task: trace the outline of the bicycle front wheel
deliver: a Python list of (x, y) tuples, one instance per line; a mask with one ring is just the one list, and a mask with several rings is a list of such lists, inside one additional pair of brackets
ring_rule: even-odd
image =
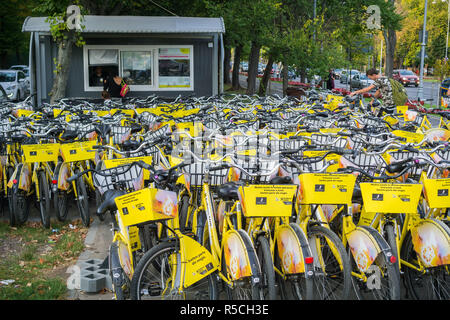
[[(80, 215), (84, 226), (89, 227), (90, 223), (90, 217), (89, 208), (88, 197), (85, 183), (83, 177), (81, 177), (76, 180), (77, 196), (77, 203)], [(80, 171), (76, 170), (75, 173), (76, 174)]]
[[(162, 242), (146, 252), (137, 265), (134, 272), (131, 283), (131, 300), (175, 300), (183, 299), (196, 300), (216, 300), (218, 295), (217, 282), (215, 272), (179, 292), (177, 284), (172, 283), (172, 279), (177, 278), (171, 273), (175, 271), (173, 263), (181, 261), (179, 257), (175, 257), (180, 253), (175, 243), (169, 242)], [(181, 264), (176, 267), (180, 268)]]
[(261, 282), (261, 287), (264, 298), (264, 300), (275, 300), (277, 296), (277, 288), (275, 280), (275, 274), (273, 261), (268, 240), (265, 236), (261, 235), (256, 239), (255, 244), (255, 248), (259, 262), (260, 260), (261, 267), (261, 272), (262, 276), (260, 280)]
[(40, 171), (38, 176), (39, 192), (39, 205), (41, 220), (42, 223), (44, 228), (49, 228), (50, 226), (50, 199), (48, 182), (45, 173), (46, 172)]
[(315, 298), (321, 300), (345, 300), (349, 298), (350, 291), (352, 286), (351, 281), (351, 270), (350, 261), (341, 240), (334, 232), (329, 229), (322, 226), (313, 226), (308, 229), (308, 238), (314, 259), (314, 284)]

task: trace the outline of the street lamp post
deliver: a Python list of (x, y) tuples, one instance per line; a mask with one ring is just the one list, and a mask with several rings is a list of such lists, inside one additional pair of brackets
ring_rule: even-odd
[(424, 20), (423, 25), (422, 35), (421, 50), (420, 72), (419, 83), (418, 94), (418, 98), (419, 100), (423, 100), (423, 71), (424, 73), (423, 66), (424, 68), (425, 48), (426, 45), (425, 40), (426, 30), (427, 10), (427, 0), (425, 0)]

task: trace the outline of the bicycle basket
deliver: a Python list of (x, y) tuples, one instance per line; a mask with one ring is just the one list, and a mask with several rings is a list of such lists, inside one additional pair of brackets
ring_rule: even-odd
[[(189, 173), (190, 179), (191, 187), (198, 188), (202, 187), (203, 178), (204, 178), (206, 170), (206, 164), (201, 162), (194, 162), (183, 168), (184, 172)], [(209, 172), (210, 179), (209, 184), (211, 186), (218, 186), (224, 184), (226, 180), (228, 172), (228, 169), (220, 169), (222, 170), (217, 170)]]
[(102, 194), (108, 190), (117, 189), (115, 190), (132, 191), (136, 191), (142, 189), (144, 186), (144, 173), (142, 168), (136, 165), (131, 166), (129, 165), (119, 165), (121, 166), (114, 167), (107, 169), (100, 170), (101, 174), (93, 173), (93, 179), (94, 185), (100, 192)]

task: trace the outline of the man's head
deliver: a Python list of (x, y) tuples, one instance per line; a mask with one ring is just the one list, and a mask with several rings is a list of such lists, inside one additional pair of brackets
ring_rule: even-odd
[(95, 72), (97, 75), (101, 75), (103, 70), (101, 66), (96, 66), (95, 68)]
[(370, 68), (372, 69), (367, 70), (366, 74), (369, 79), (374, 80), (378, 79), (379, 77), (379, 71), (374, 68)]

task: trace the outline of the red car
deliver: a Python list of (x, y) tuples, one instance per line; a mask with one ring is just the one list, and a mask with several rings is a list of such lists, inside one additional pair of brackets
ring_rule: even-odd
[(404, 69), (400, 69), (398, 70), (394, 70), (393, 73), (393, 78), (403, 84), (404, 86), (413, 85), (418, 88), (419, 82), (419, 77), (411, 71), (409, 70)]

